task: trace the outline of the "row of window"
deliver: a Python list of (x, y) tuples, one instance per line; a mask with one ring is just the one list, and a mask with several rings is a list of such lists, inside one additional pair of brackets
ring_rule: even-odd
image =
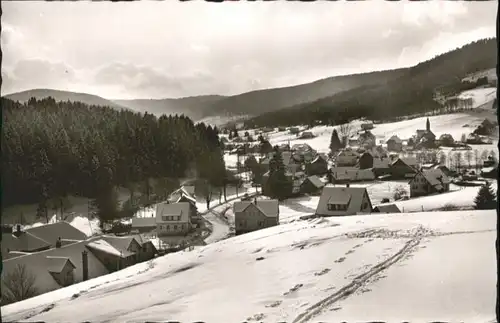
[(175, 224), (173, 225), (160, 225), (160, 230), (170, 231), (174, 231), (183, 230), (187, 229), (187, 224), (178, 224), (180, 225)]
[(180, 221), (181, 217), (182, 216), (162, 216), (162, 221)]
[[(265, 221), (258, 221), (257, 224), (258, 227), (262, 227), (272, 225), (272, 223), (270, 220), (269, 222)], [(246, 220), (240, 220), (242, 221), (238, 221), (238, 226), (241, 227), (247, 227), (247, 223), (248, 224)]]
[(346, 204), (328, 204), (327, 207), (329, 211), (346, 211), (348, 207), (348, 205)]

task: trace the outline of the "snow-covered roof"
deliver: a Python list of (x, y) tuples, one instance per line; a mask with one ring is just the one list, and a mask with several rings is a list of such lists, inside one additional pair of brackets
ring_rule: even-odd
[(93, 249), (112, 255), (120, 257), (123, 257), (122, 253), (108, 242), (102, 239), (88, 243), (87, 246), (88, 248)]

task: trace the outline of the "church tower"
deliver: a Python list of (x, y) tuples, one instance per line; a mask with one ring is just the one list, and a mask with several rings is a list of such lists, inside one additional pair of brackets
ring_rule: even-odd
[(429, 132), (430, 132), (430, 123), (429, 118), (427, 118), (426, 125), (426, 131)]

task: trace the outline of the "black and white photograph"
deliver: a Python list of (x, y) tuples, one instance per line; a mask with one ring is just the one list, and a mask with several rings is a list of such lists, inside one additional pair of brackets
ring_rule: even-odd
[(221, 1), (1, 1), (1, 203), (1, 322), (221, 322), (280, 322), (299, 323), (332, 322), (458, 322), (497, 323), (497, 191), (499, 153), (497, 1)]

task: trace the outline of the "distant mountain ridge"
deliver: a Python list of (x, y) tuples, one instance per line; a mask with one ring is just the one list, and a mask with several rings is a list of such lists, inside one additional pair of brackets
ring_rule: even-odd
[(51, 96), (57, 101), (79, 101), (86, 104), (105, 105), (119, 109), (127, 108), (139, 112), (148, 112), (158, 116), (164, 114), (183, 114), (196, 121), (220, 119), (257, 118), (259, 123), (269, 117), (278, 118), (297, 110), (322, 108), (323, 112), (340, 106), (353, 108), (358, 107), (368, 108), (377, 102), (379, 108), (391, 105), (413, 105), (414, 100), (400, 100), (399, 98), (409, 99), (414, 92), (428, 93), (438, 87), (459, 81), (471, 73), (496, 66), (496, 39), (487, 39), (472, 43), (411, 67), (399, 69), (331, 77), (304, 84), (286, 87), (258, 90), (232, 96), (210, 95), (196, 96), (174, 99), (155, 99), (111, 100), (90, 94), (44, 89), (29, 90), (4, 96), (15, 101), (25, 102), (32, 97), (40, 98)]
[(90, 105), (109, 106), (109, 107), (121, 110), (124, 109), (130, 109), (126, 106), (124, 106), (107, 99), (103, 98), (99, 96), (85, 93), (74, 92), (50, 89), (33, 89), (20, 92), (10, 94), (3, 96), (6, 98), (14, 101), (18, 101), (22, 103), (28, 102), (29, 99), (33, 97), (40, 99), (45, 98), (50, 96), (56, 101), (67, 101), (76, 102), (78, 101)]
[(112, 100), (117, 104), (126, 106), (133, 110), (142, 112), (146, 111), (158, 116), (164, 114), (183, 114), (195, 120), (198, 120), (204, 117), (203, 109), (217, 102), (226, 98), (225, 96), (215, 95), (205, 95), (203, 96), (197, 96), (174, 99), (143, 99), (121, 100)]

